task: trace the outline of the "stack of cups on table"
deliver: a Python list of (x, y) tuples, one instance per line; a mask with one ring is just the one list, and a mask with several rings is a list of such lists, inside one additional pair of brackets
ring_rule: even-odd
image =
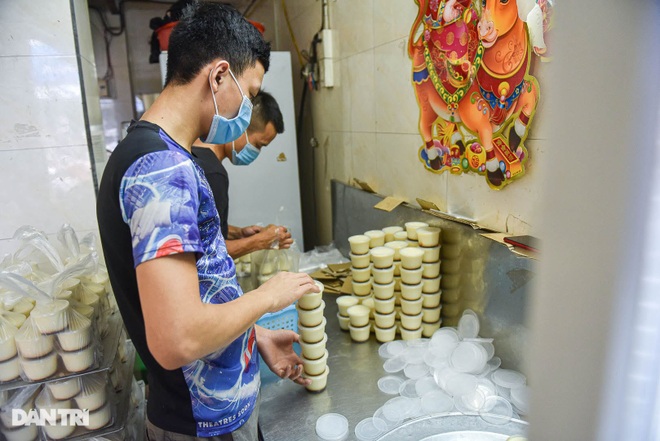
[(311, 293), (303, 295), (298, 301), (296, 306), (299, 320), (298, 325), (305, 377), (313, 381), (306, 387), (308, 391), (319, 392), (325, 389), (329, 372), (327, 364), (328, 352), (326, 348), (327, 336), (325, 329), (327, 321), (323, 314), (325, 307), (325, 303), (322, 299), (323, 287), (322, 283), (314, 281), (320, 289), (320, 293)]
[(465, 307), (463, 296), (460, 287), (460, 259), (461, 255), (460, 234), (459, 230), (442, 229), (441, 266), (442, 277), (441, 281), (442, 297), (442, 316), (446, 326), (457, 326), (458, 322)]
[(431, 227), (424, 227), (417, 230), (418, 241), (421, 249), (424, 253), (422, 259), (422, 312), (423, 316), (422, 321), (422, 333), (423, 337), (431, 337), (436, 330), (438, 330), (442, 322), (440, 318), (441, 312), (441, 285), (442, 277), (440, 273), (441, 264), (440, 257), (440, 236), (441, 232), (439, 228)]

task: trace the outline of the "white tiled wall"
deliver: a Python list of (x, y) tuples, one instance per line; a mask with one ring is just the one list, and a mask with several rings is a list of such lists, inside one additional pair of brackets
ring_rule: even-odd
[[(407, 53), (408, 33), (418, 11), (414, 0), (330, 0), (332, 27), (339, 32), (339, 58), (334, 70), (340, 74), (340, 86), (313, 93), (311, 105), (316, 136), (320, 144), (316, 157), (318, 219), (326, 219), (331, 208), (329, 180), (335, 178), (346, 182), (356, 178), (368, 181), (380, 194), (397, 196), (415, 204), (418, 197), (432, 201), (444, 211), (475, 220), (489, 228), (519, 234), (534, 233), (534, 212), (540, 189), (540, 180), (533, 165), (544, 160), (545, 137), (543, 97), (527, 143), (531, 159), (525, 177), (500, 191), (490, 190), (483, 176), (471, 174), (458, 176), (448, 174), (436, 175), (425, 170), (417, 155), (422, 143), (417, 124), (419, 111), (411, 81), (411, 62)], [(314, 34), (321, 27), (321, 2), (314, 0), (286, 0), (299, 47), (307, 49)], [(278, 50), (294, 50), (279, 2), (273, 0), (272, 5), (277, 26), (276, 40)], [(331, 224), (320, 220), (320, 241), (327, 244), (331, 239)], [(534, 72), (541, 85), (541, 96), (545, 93), (542, 67), (536, 66)], [(300, 81), (294, 77), (297, 95), (296, 104), (300, 101)], [(295, 55), (293, 72), (301, 71)]]
[(16, 0), (4, 3), (0, 9), (0, 70), (3, 80), (3, 91), (0, 97), (0, 206), (0, 255), (15, 248), (10, 238), (20, 225), (30, 224), (48, 233), (54, 233), (66, 221), (82, 234), (96, 229), (94, 188), (83, 106), (84, 101), (92, 119), (100, 121), (98, 93), (93, 83), (83, 93), (80, 72), (94, 71), (94, 58), (90, 39), (86, 0), (75, 0), (77, 33), (82, 57), (77, 57), (71, 6), (69, 0), (51, 0), (47, 2), (36, 2), (28, 0)]

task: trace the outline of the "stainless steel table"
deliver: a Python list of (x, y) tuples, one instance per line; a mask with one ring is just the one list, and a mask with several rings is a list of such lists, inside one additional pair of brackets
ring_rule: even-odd
[(331, 412), (342, 414), (348, 419), (350, 433), (348, 439), (355, 440), (354, 429), (358, 422), (370, 416), (392, 396), (382, 393), (377, 386), (377, 380), (385, 374), (382, 367), (383, 361), (378, 354), (379, 344), (372, 333), (369, 341), (362, 343), (351, 342), (349, 333), (341, 330), (338, 324), (337, 315), (336, 295), (323, 294), (326, 305), (325, 314), (327, 321), (326, 332), (328, 336), (327, 348), (329, 353), (328, 365), (330, 370), (327, 388), (321, 393), (312, 393), (288, 380), (264, 382), (261, 391), (260, 423), (266, 441), (303, 441), (317, 440), (315, 429), (316, 420), (323, 414)]

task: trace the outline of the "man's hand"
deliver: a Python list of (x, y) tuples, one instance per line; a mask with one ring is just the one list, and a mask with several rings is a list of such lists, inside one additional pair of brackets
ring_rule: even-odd
[(302, 377), (303, 370), (302, 359), (293, 351), (293, 343), (299, 341), (299, 335), (292, 331), (288, 330), (280, 330), (274, 331), (256, 326), (257, 336), (257, 341), (259, 352), (269, 369), (281, 378), (288, 378), (298, 384), (305, 386), (311, 383), (311, 380)]
[(319, 288), (308, 274), (302, 273), (280, 272), (266, 282), (258, 288), (250, 293), (255, 295), (264, 296), (272, 302), (270, 312), (276, 312), (290, 305), (305, 294), (315, 292), (320, 292)]
[(249, 237), (254, 235), (262, 231), (263, 227), (256, 225), (251, 225), (253, 226), (248, 226), (241, 229), (242, 238), (243, 237)]
[(293, 242), (290, 232), (283, 226), (277, 226), (271, 224), (266, 227), (254, 235), (254, 238), (259, 249), (271, 249), (275, 243), (279, 249), (286, 249), (290, 247)]

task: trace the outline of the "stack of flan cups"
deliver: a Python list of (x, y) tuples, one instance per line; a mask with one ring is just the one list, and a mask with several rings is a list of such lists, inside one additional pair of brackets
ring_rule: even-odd
[[(395, 339), (397, 329), (395, 321), (395, 276), (397, 265), (395, 259), (396, 253), (395, 249), (389, 246), (377, 246), (371, 250), (373, 285), (373, 289), (372, 312), (374, 320), (373, 328), (376, 338), (380, 342), (387, 342)], [(387, 245), (393, 243), (393, 241), (388, 241)]]
[(300, 343), (305, 377), (311, 380), (311, 384), (306, 386), (307, 390), (314, 392), (321, 392), (326, 388), (329, 371), (327, 364), (328, 357), (327, 344), (327, 335), (325, 331), (327, 321), (324, 315), (325, 303), (322, 299), (323, 287), (322, 283), (314, 281), (320, 289), (320, 293), (311, 293), (303, 295), (296, 304), (298, 315), (298, 328), (300, 336)]
[(442, 259), (441, 266), (442, 280), (441, 278), (442, 298), (442, 315), (445, 326), (457, 326), (460, 318), (465, 307), (464, 302), (464, 297), (461, 291), (460, 276), (461, 278), (460, 263), (461, 255), (460, 230), (456, 229), (442, 229), (442, 242), (441, 253)]
[(440, 238), (441, 232), (439, 228), (433, 227), (424, 227), (417, 230), (418, 241), (420, 246), (419, 249), (423, 251), (422, 262), (422, 336), (430, 338), (436, 330), (438, 330), (442, 323), (441, 317), (441, 295), (442, 297), (441, 284), (442, 279), (441, 270), (440, 250), (441, 252)]

